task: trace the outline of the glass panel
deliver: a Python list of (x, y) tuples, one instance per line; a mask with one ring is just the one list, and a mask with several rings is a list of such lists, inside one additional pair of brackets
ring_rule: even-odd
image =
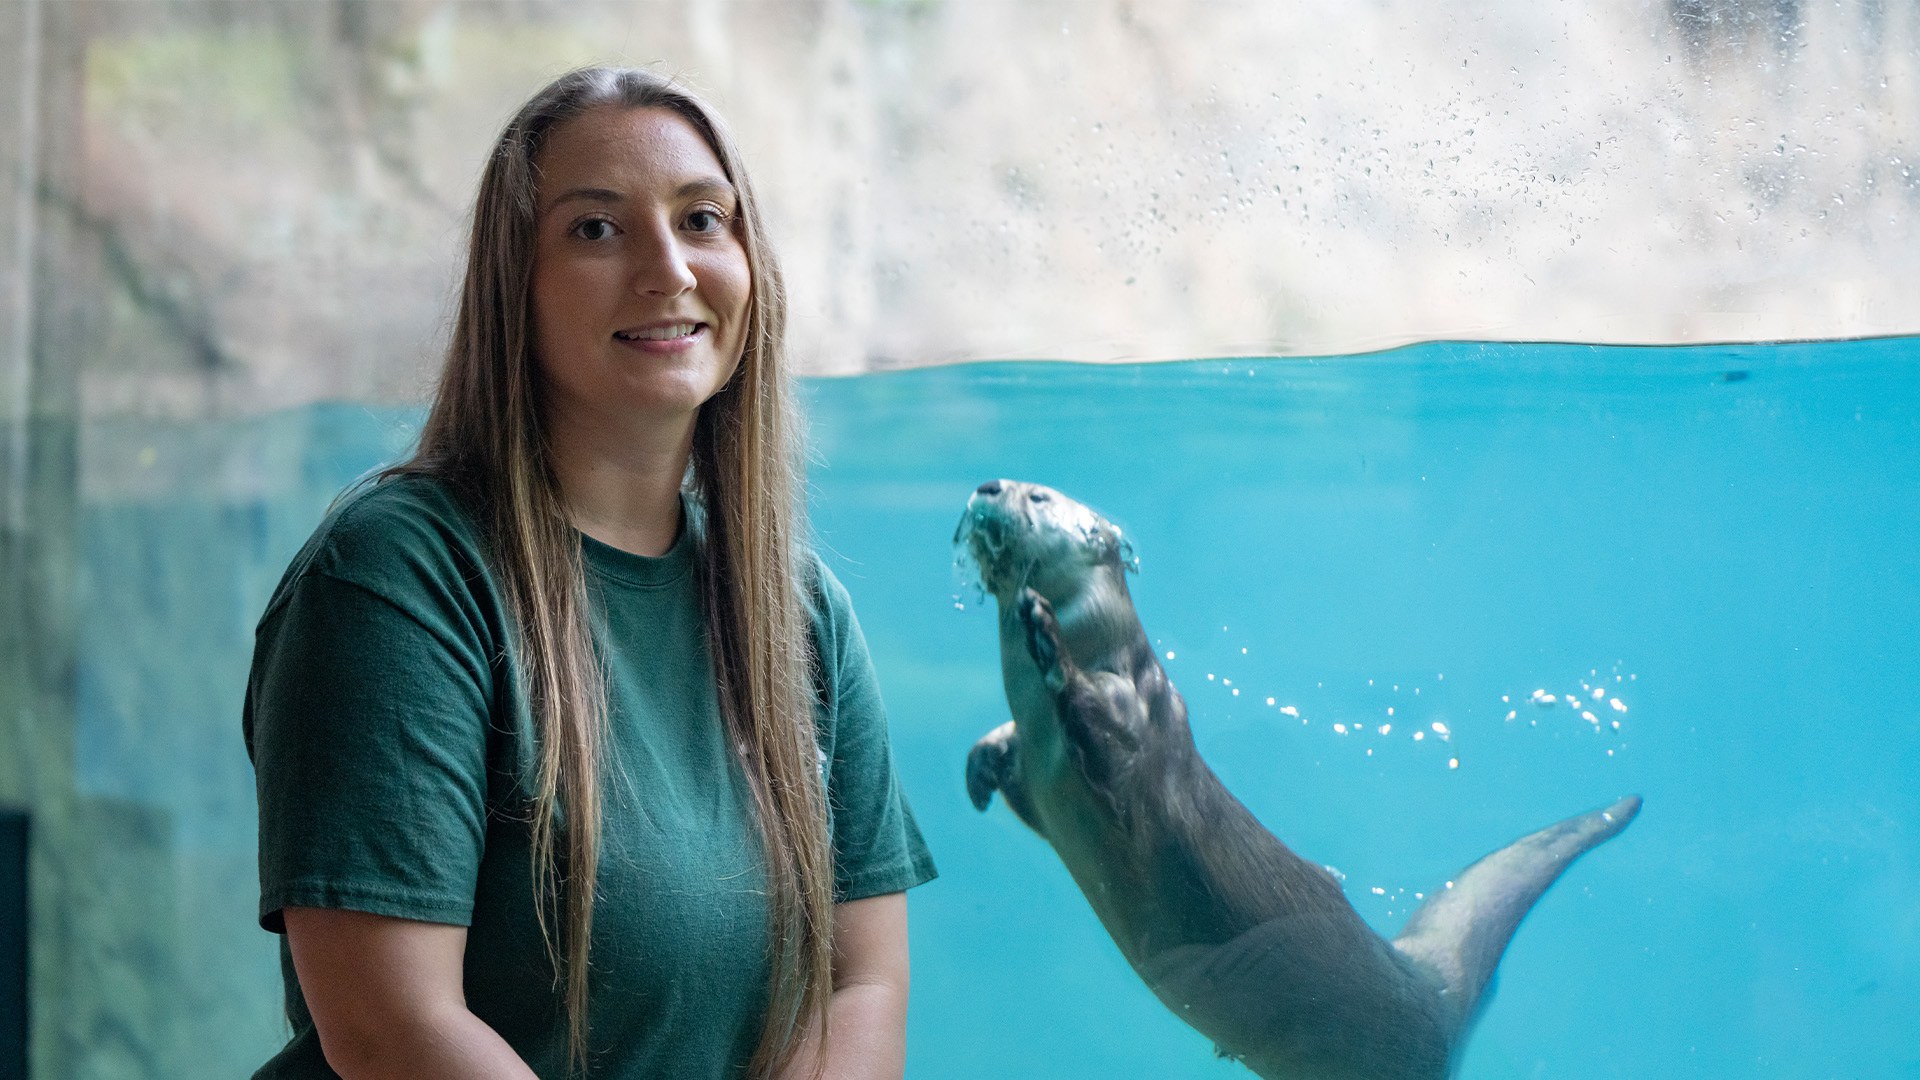
[(948, 545), (970, 491), (995, 476), (1043, 482), (1111, 516), (1141, 559), (1131, 589), (1156, 657), (1189, 705), (1198, 750), (1266, 828), (1338, 878), (1361, 918), (1387, 935), (1470, 860), (1555, 819), (1639, 792), (1645, 817), (1574, 867), (1521, 929), (1459, 1072), (1471, 1077), (1910, 1076), (1920, 1063), (1907, 1007), (1920, 996), (1913, 834), (1920, 824), (1912, 726), (1883, 721), (1915, 679), (1920, 401), (1920, 234), (1920, 9), (1911, 4), (1696, 0), (1620, 5), (880, 1), (23, 3), (0, 4), (0, 703), (0, 809), (29, 809), (34, 1078), (243, 1076), (286, 1038), (274, 939), (257, 928), (253, 789), (237, 720), (256, 618), (288, 559), (344, 484), (409, 446), (445, 335), (475, 179), (500, 122), (542, 81), (570, 65), (613, 57), (685, 74), (734, 124), (780, 247), (814, 432), (813, 519), (855, 599), (888, 697), (900, 770), (944, 873), (914, 897), (915, 991), (908, 1076), (1247, 1076), (1151, 994), (1051, 849), (997, 800), (979, 815), (962, 784), (970, 747), (1008, 717), (994, 624)]

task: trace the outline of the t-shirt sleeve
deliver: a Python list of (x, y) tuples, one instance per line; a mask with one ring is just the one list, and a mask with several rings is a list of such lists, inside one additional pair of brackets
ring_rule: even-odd
[(834, 900), (842, 902), (901, 891), (932, 879), (937, 872), (893, 765), (885, 711), (868, 649), (845, 590), (824, 566), (819, 567), (823, 631), (819, 636), (832, 731), (827, 777), (835, 860)]
[(260, 829), (261, 925), (281, 933), (283, 908), (293, 906), (345, 909), (447, 924), (469, 924), (485, 833), (489, 675), (482, 650), (433, 625), (436, 621), (360, 584), (313, 570), (290, 583), (287, 594), (260, 626), (246, 707), (250, 751), (256, 771)]

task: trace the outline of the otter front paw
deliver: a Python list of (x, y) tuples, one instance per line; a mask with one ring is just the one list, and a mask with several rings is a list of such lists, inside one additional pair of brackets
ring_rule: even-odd
[(976, 743), (969, 752), (966, 765), (966, 784), (969, 797), (977, 810), (984, 811), (989, 807), (994, 790), (1003, 790), (1012, 777), (1016, 750), (1014, 722), (1009, 721), (990, 732)]
[(1067, 682), (1059, 638), (1059, 627), (1050, 603), (1032, 588), (1026, 588), (1020, 597), (1019, 615), (1027, 631), (1027, 641), (1030, 653), (1049, 690), (1058, 693)]

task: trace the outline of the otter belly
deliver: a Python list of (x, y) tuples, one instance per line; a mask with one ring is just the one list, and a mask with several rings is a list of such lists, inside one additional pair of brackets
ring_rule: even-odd
[(1168, 1009), (1215, 1042), (1221, 1052), (1269, 1080), (1445, 1080), (1452, 1044), (1437, 981), (1416, 970), (1359, 920), (1323, 910), (1296, 912), (1263, 922), (1218, 945), (1189, 945), (1163, 951), (1135, 968)]

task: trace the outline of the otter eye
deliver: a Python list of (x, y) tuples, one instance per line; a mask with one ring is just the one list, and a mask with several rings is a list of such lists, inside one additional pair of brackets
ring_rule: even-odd
[(1050, 500), (1050, 496), (1044, 492), (1036, 491), (1029, 494), (1029, 500), (1033, 503), (1044, 503)]

